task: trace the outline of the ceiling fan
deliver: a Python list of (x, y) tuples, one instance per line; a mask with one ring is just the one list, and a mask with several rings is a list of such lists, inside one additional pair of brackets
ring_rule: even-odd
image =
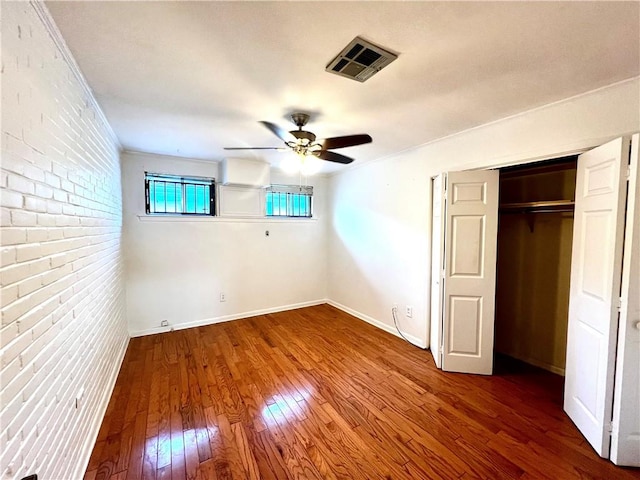
[[(302, 156), (312, 155), (321, 159), (342, 164), (349, 164), (355, 160), (352, 158), (329, 150), (342, 148), (364, 144), (372, 142), (371, 136), (364, 134), (360, 134), (326, 138), (316, 142), (316, 134), (302, 129), (307, 123), (310, 117), (307, 113), (293, 113), (291, 116), (292, 121), (298, 128), (298, 130), (287, 131), (272, 123), (265, 121), (260, 122), (285, 143), (286, 147), (290, 148), (295, 153)], [(286, 150), (282, 147), (228, 147), (224, 150), (276, 150), (281, 151)]]

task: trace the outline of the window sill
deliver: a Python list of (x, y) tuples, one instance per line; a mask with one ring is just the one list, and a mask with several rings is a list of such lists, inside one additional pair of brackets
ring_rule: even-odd
[(161, 223), (184, 222), (208, 222), (231, 223), (302, 223), (317, 222), (319, 218), (289, 217), (252, 217), (210, 216), (154, 215), (136, 215), (139, 221), (145, 223)]

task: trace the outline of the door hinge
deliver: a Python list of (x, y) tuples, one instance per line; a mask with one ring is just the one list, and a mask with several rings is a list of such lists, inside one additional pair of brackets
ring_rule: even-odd
[(625, 177), (627, 181), (630, 179), (631, 175), (631, 165), (627, 165), (626, 168)]
[(618, 297), (617, 302), (616, 308), (618, 313), (621, 313), (623, 304), (623, 297)]
[(608, 435), (612, 435), (614, 428), (612, 420), (611, 422), (608, 422), (605, 426), (605, 430)]

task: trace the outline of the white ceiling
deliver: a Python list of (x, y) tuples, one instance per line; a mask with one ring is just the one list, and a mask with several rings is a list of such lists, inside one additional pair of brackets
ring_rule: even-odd
[[(265, 120), (293, 130), (288, 114), (296, 110), (313, 115), (306, 128), (323, 137), (369, 132), (374, 143), (340, 150), (360, 163), (396, 153), (466, 129), (619, 81), (640, 75), (640, 3), (636, 2), (269, 2), (138, 2), (46, 2), (49, 9), (124, 149), (214, 160), (230, 156), (264, 158), (277, 166), (284, 154), (276, 152), (225, 152), (222, 147), (281, 146), (281, 142), (257, 121)], [(356, 34), (398, 53), (400, 58), (364, 84), (324, 72), (326, 65)], [(322, 161), (325, 173), (346, 167)]]

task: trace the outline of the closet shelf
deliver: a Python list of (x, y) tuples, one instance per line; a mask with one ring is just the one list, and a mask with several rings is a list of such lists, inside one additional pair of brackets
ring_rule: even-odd
[(504, 213), (538, 213), (561, 212), (574, 212), (575, 202), (570, 200), (556, 200), (554, 201), (522, 202), (518, 203), (507, 203), (499, 205), (499, 210)]

